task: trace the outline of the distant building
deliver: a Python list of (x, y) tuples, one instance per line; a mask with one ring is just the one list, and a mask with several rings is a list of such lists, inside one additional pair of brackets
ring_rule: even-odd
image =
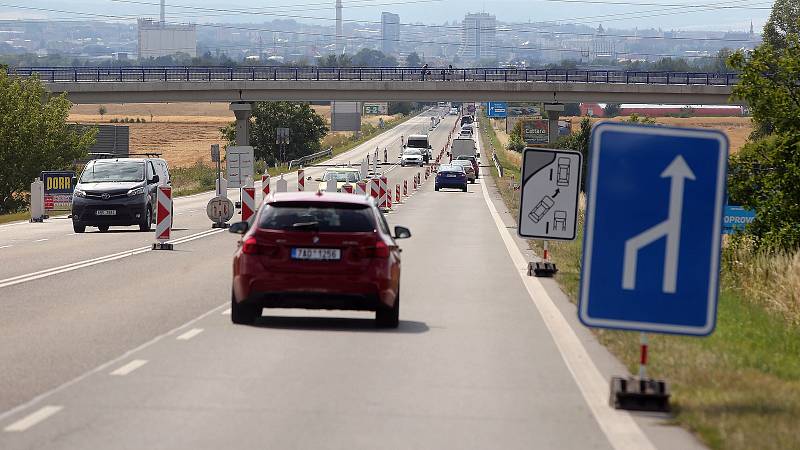
[(192, 24), (184, 25), (169, 24), (149, 19), (138, 19), (138, 55), (139, 59), (155, 58), (163, 56), (173, 55), (177, 53), (184, 53), (196, 58), (197, 54), (196, 26)]
[(397, 52), (400, 39), (400, 24), (399, 15), (387, 12), (383, 12), (381, 18), (381, 49), (384, 54), (393, 54)]
[(497, 54), (495, 47), (495, 40), (497, 28), (496, 16), (486, 13), (480, 13), (476, 14), (467, 14), (462, 23), (462, 27), (461, 44), (458, 53), (459, 57), (470, 59), (491, 58), (495, 58)]

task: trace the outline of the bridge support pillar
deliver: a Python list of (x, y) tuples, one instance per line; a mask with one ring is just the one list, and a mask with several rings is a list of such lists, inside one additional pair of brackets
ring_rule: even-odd
[(249, 146), (249, 137), (250, 119), (252, 111), (252, 104), (248, 102), (234, 102), (230, 104), (230, 110), (234, 112), (236, 119), (235, 142), (237, 146)]
[(560, 115), (565, 109), (564, 104), (556, 103), (551, 104), (545, 104), (543, 109), (547, 112), (549, 135), (549, 143), (554, 144), (559, 137), (559, 128), (558, 124)]

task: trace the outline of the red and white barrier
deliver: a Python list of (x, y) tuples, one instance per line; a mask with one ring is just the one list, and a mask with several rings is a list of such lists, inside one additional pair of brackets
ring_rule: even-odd
[(417, 190), (418, 188), (417, 176), (415, 174), (413, 177), (413, 190)]
[(255, 214), (255, 188), (249, 187), (243, 187), (242, 190), (242, 207), (241, 212), (242, 216), (242, 220), (252, 224), (253, 219)]
[(304, 169), (298, 169), (297, 173), (298, 179), (298, 188), (297, 190), (301, 192), (305, 190), (305, 182)]
[(353, 185), (349, 183), (345, 183), (342, 188), (342, 191), (346, 193), (350, 193), (350, 194), (354, 193)]
[(388, 186), (388, 178), (384, 175), (379, 178), (379, 197), (378, 204), (379, 202), (379, 207), (384, 208), (388, 207), (388, 202), (387, 197), (389, 197)]
[(366, 195), (367, 191), (367, 182), (365, 181), (358, 181), (356, 184), (356, 190), (355, 190), (357, 195), (362, 195), (362, 196)]
[(400, 184), (397, 184), (396, 187), (396, 203), (401, 203), (401, 191)]
[(386, 196), (386, 208), (388, 209), (392, 209), (392, 198), (391, 191), (387, 189)]
[(157, 242), (153, 244), (153, 250), (172, 250), (172, 244), (167, 242), (171, 239), (172, 216), (172, 188), (169, 186), (159, 186), (157, 193), (157, 202), (155, 238)]
[(379, 178), (372, 178), (370, 181), (370, 196), (378, 201), (380, 197), (380, 182)]
[(408, 185), (407, 180), (403, 180), (403, 196), (406, 197), (408, 196)]
[(270, 192), (270, 178), (269, 174), (265, 172), (262, 176), (262, 194), (264, 199), (267, 198)]

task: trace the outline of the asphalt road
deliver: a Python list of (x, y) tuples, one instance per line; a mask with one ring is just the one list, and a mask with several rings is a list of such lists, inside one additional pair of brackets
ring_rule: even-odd
[[(698, 444), (685, 432), (663, 424), (663, 418), (630, 415), (604, 406), (609, 372), (625, 370), (573, 321), (574, 310), (554, 286), (521, 275), (524, 250), (490, 180), (484, 177), (466, 193), (455, 191), (434, 192), (432, 180), (387, 216), (391, 225), (408, 225), (414, 236), (403, 242), (401, 322), (398, 330), (376, 330), (370, 313), (270, 310), (253, 326), (233, 326), (229, 318), (230, 263), (237, 236), (218, 231), (177, 245), (175, 251), (146, 252), (0, 288), (3, 312), (0, 326), (0, 448), (106, 449), (127, 448), (320, 448), (529, 449), (533, 448), (600, 449), (694, 448)], [(396, 169), (396, 180), (416, 173), (416, 169)], [(87, 246), (87, 241), (72, 247), (77, 253)], [(117, 245), (114, 239), (90, 245)], [(446, 139), (444, 131), (433, 139)]]

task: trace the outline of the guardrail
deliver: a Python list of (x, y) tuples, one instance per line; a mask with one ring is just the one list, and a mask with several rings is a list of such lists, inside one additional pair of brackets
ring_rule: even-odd
[(333, 157), (333, 148), (332, 146), (327, 149), (296, 159), (290, 161), (288, 165), (288, 171), (291, 171), (293, 165), (297, 164), (304, 165), (308, 162), (314, 161), (326, 157)]
[(458, 69), (442, 68), (374, 68), (360, 67), (340, 68), (318, 67), (128, 67), (116, 68), (28, 67), (10, 68), (9, 73), (20, 77), (37, 76), (44, 81), (52, 83), (71, 82), (101, 83), (106, 82), (200, 82), (223, 81), (432, 81), (455, 82), (549, 82), (572, 83), (639, 84), (668, 85), (735, 85), (739, 79), (738, 73), (730, 73), (598, 70), (483, 68)]
[(500, 178), (504, 177), (503, 167), (500, 162), (495, 151), (492, 151), (492, 160), (494, 164)]

